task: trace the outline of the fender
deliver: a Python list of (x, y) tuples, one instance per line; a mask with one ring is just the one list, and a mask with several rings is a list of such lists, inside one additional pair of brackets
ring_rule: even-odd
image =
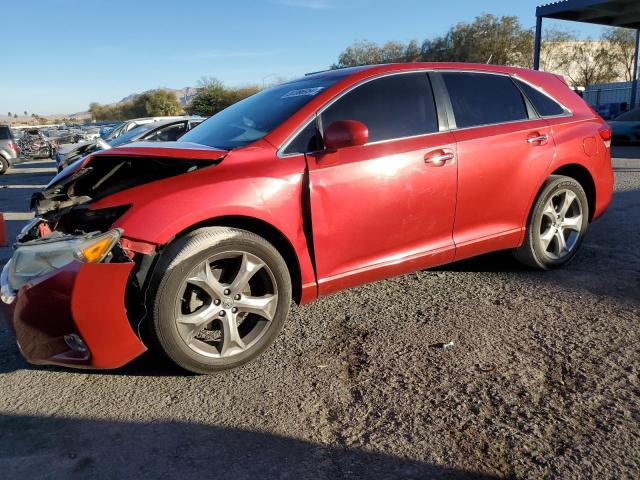
[(129, 239), (161, 246), (170, 243), (175, 237), (199, 224), (210, 224), (217, 218), (234, 216), (257, 220), (270, 225), (284, 236), (293, 248), (299, 264), (303, 294), (302, 303), (315, 298), (316, 282), (310, 251), (304, 229), (303, 212), (303, 190), (305, 163), (304, 158), (274, 159), (273, 147), (263, 148), (265, 154), (256, 158), (256, 148), (252, 148), (250, 156), (239, 152), (232, 152), (220, 164), (192, 172), (141, 185), (106, 197), (92, 205), (93, 210), (127, 204), (132, 206), (113, 226), (124, 230), (124, 236)]

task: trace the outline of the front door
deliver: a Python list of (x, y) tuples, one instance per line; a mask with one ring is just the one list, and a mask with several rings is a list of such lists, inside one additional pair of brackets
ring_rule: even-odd
[(366, 145), (343, 148), (331, 153), (323, 151), (308, 155), (311, 213), (316, 266), (321, 294), (389, 276), (448, 262), (455, 256), (452, 234), (456, 199), (457, 169), (455, 140), (451, 133), (439, 131), (436, 109), (427, 73), (403, 73), (371, 80), (348, 92), (319, 114), (319, 126), (321, 130), (337, 120), (357, 120), (368, 126), (370, 139)]

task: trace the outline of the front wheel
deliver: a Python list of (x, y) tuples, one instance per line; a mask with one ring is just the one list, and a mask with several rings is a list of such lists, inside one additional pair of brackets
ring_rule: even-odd
[(545, 270), (562, 266), (574, 257), (585, 236), (588, 227), (589, 209), (587, 198), (583, 188), (575, 179), (564, 176), (554, 175), (549, 177), (535, 203), (529, 218), (525, 239), (522, 245), (514, 250), (514, 255), (517, 260), (524, 264), (537, 269)]
[(9, 168), (10, 166), (9, 162), (2, 156), (0, 156), (0, 175), (4, 174)]
[(177, 240), (163, 253), (151, 289), (151, 333), (161, 348), (171, 360), (183, 368), (196, 373), (208, 373), (236, 367), (254, 359), (271, 345), (280, 331), (288, 314), (291, 300), (291, 282), (286, 263), (276, 249), (264, 239), (248, 231), (223, 227), (211, 227), (197, 230)]

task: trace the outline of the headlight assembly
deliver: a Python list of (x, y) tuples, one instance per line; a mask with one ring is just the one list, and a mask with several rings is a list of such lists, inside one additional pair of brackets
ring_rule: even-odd
[(3, 279), (8, 285), (3, 285), (3, 291), (6, 287), (15, 292), (31, 279), (63, 267), (74, 261), (79, 261), (85, 263), (98, 263), (104, 260), (121, 236), (122, 230), (114, 229), (102, 234), (91, 234), (76, 236), (49, 237), (21, 244), (16, 250), (12, 258), (6, 267), (6, 272)]

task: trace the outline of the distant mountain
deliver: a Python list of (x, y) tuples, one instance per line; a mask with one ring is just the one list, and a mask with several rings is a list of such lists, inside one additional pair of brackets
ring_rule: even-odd
[[(172, 92), (176, 97), (180, 103), (183, 108), (188, 105), (196, 93), (196, 87), (185, 87), (181, 89), (161, 88), (161, 90)], [(128, 102), (133, 100), (140, 95), (144, 93), (152, 92), (157, 89), (152, 89), (139, 93), (135, 93), (127, 96), (122, 99), (116, 103), (123, 103)]]
[[(161, 88), (174, 94), (180, 103), (182, 107), (187, 106), (195, 95), (197, 91), (195, 87), (185, 87), (181, 89)], [(66, 118), (79, 121), (89, 119), (90, 115), (88, 111), (70, 113), (58, 113), (46, 115), (42, 116), (50, 120)], [(20, 123), (30, 123), (34, 120), (29, 116), (25, 117), (19, 114), (18, 119), (10, 118), (0, 113), (0, 123), (7, 123), (11, 122)], [(132, 94), (125, 97), (116, 103), (118, 104), (131, 101), (140, 95), (158, 89), (154, 89)]]

